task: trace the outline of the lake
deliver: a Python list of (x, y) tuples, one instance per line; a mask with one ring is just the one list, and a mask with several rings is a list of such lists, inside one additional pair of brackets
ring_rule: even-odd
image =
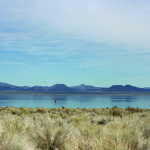
[[(127, 106), (138, 108), (136, 107), (143, 108), (150, 108), (150, 95), (97, 95), (52, 95), (40, 94), (42, 95), (34, 94), (14, 94), (10, 95), (0, 95), (0, 107), (7, 107), (5, 106), (11, 107), (9, 106), (18, 107), (24, 107), (35, 108), (39, 106), (39, 107), (48, 108), (60, 108), (63, 106), (65, 106), (67, 108), (106, 108), (106, 107), (110, 108), (114, 106), (116, 106), (120, 108), (124, 108), (129, 107)], [(56, 105), (55, 103), (55, 97), (57, 101)]]

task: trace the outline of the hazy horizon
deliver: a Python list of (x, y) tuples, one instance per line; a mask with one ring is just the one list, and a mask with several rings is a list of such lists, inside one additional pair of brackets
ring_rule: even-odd
[[(108, 88), (112, 86), (125, 86), (130, 84), (126, 84), (122, 85), (118, 84), (111, 85), (106, 87), (107, 86), (103, 87), (99, 85), (99, 86), (90, 85), (88, 84), (89, 85), (85, 84), (81, 83), (83, 84), (69, 86), (67, 84), (61, 83), (55, 83), (57, 84), (49, 85), (45, 85), (42, 87), (46, 86), (44, 87), (50, 87), (56, 85), (62, 85), (62, 84), (67, 86), (68, 87), (83, 86), (81, 85), (87, 86), (91, 86), (99, 88)], [(27, 85), (20, 85), (23, 86), (31, 87), (38, 86), (43, 86), (41, 85), (33, 85), (31, 86)], [(1, 83), (8, 84), (16, 86), (20, 86), (18, 85), (13, 84), (9, 83), (4, 82), (6, 83), (3, 82), (0, 82)], [(150, 88), (150, 87), (138, 87), (139, 88)], [(133, 85), (129, 85), (132, 86), (136, 87), (138, 86)]]
[(134, 1), (124, 0), (120, 1), (116, 0), (95, 0), (91, 1), (87, 0), (75, 0), (77, 1), (67, 0), (62, 1), (58, 0), (54, 1), (50, 0), (46, 0), (42, 1), (38, 0), (15, 0), (11, 1), (5, 0), (6, 1), (0, 0), (0, 82), (2, 82), (19, 86), (34, 86), (36, 85), (45, 86), (57, 84), (64, 84), (68, 86), (74, 86), (82, 84), (90, 85), (98, 87), (109, 87), (113, 85), (124, 85), (128, 84), (139, 87), (150, 87), (149, 79), (150, 71), (150, 19), (150, 1), (146, 0), (140, 0)]

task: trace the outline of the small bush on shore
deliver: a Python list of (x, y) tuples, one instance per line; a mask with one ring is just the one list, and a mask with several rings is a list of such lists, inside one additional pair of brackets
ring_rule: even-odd
[(144, 112), (144, 110), (139, 108), (128, 107), (125, 109), (132, 113)]

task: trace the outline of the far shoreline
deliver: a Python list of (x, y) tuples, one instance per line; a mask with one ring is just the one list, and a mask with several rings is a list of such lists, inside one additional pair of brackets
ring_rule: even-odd
[(18, 92), (14, 91), (16, 92), (12, 91), (0, 91), (0, 95), (150, 95), (150, 92), (125, 92), (127, 93), (123, 92), (125, 93), (121, 92), (123, 93), (115, 92), (110, 92), (102, 93), (98, 93), (94, 92), (96, 93), (90, 92), (80, 92), (72, 93), (66, 92), (68, 93), (62, 92), (63, 93), (59, 92), (52, 92), (54, 93), (50, 92), (20, 92), (16, 91)]

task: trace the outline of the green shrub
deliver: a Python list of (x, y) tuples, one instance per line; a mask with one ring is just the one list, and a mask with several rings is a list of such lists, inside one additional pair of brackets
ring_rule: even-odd
[(0, 111), (5, 110), (7, 109), (2, 107), (1, 106)]
[(27, 111), (29, 110), (23, 109), (21, 111), (22, 114), (29, 114), (31, 112)]
[(45, 113), (47, 112), (43, 109), (39, 108), (37, 109), (37, 113)]
[(110, 110), (109, 113), (110, 115), (114, 116), (118, 116), (122, 117), (122, 112), (118, 109), (115, 108), (115, 109)]
[(148, 126), (144, 128), (143, 133), (143, 137), (146, 138), (150, 138), (150, 126)]
[(14, 110), (11, 110), (11, 113), (15, 115), (18, 113)]
[(21, 107), (18, 109), (22, 110), (26, 108), (25, 107)]
[(99, 125), (106, 125), (108, 122), (108, 120), (104, 119), (102, 119), (96, 123)]
[(139, 108), (128, 107), (125, 109), (132, 113), (144, 112), (144, 110)]
[(117, 109), (117, 106), (113, 106), (112, 109)]

